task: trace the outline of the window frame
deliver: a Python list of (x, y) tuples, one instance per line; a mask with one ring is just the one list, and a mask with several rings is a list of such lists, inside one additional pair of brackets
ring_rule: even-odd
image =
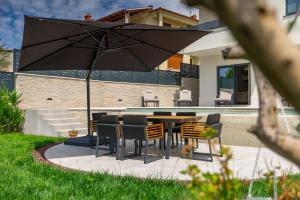
[(300, 6), (300, 2), (299, 0), (298, 6), (296, 10), (297, 11), (291, 12), (289, 14), (288, 9), (288, 1), (290, 0), (285, 0), (285, 15), (288, 16), (296, 14)]

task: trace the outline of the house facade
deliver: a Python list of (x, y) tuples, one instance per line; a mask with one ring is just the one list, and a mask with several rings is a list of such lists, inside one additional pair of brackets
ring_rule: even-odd
[[(200, 24), (198, 19), (196, 15), (188, 16), (160, 7), (158, 8), (153, 8), (153, 6), (147, 6), (147, 7), (127, 9), (123, 9), (97, 19), (97, 21), (110, 22), (116, 22), (133, 23), (146, 24), (150, 25), (170, 27), (177, 28), (186, 28)], [(161, 70), (166, 70), (179, 71), (181, 63), (193, 64), (198, 63), (197, 57), (193, 57), (188, 55), (184, 55), (180, 53), (175, 55), (157, 67)]]
[[(209, 11), (203, 8), (199, 8), (199, 28), (212, 31), (212, 32), (191, 45), (184, 50), (184, 54), (186, 54), (194, 57), (198, 57), (199, 73), (199, 106), (214, 106), (216, 97), (224, 90), (229, 90), (233, 93), (232, 100), (234, 105), (258, 107), (258, 95), (256, 82), (252, 64), (247, 60), (224, 60), (221, 53), (223, 49), (237, 45), (237, 44), (226, 27), (224, 27), (217, 17)], [(293, 20), (300, 4), (300, 0), (269, 0), (270, 3), (276, 8), (278, 20), (282, 23), (282, 25), (287, 27), (288, 23)], [(290, 33), (290, 37), (296, 45), (300, 45), (300, 22), (298, 21), (296, 25)]]

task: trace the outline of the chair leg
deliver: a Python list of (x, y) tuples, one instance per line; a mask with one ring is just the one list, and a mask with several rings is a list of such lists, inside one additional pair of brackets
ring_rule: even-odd
[(99, 147), (99, 138), (97, 134), (96, 147), (96, 152), (95, 157), (98, 157)]
[(115, 141), (116, 143), (115, 139), (110, 138), (110, 145), (109, 143), (110, 147), (110, 152), (113, 153), (115, 152)]
[(134, 140), (135, 150), (135, 155), (137, 155), (138, 147), (138, 145), (137, 140)]
[(121, 150), (122, 148), (121, 153), (121, 158), (124, 158), (125, 154), (125, 140), (126, 139), (122, 138), (122, 146)]
[(162, 140), (159, 140), (159, 147), (161, 150), (162, 146)]
[(199, 141), (200, 140), (196, 139), (197, 147), (198, 149), (199, 145)]
[(174, 146), (174, 134), (172, 132), (172, 137), (171, 138), (172, 142), (172, 146)]
[(164, 142), (164, 138), (162, 138), (160, 139), (161, 143), (160, 141), (161, 146), (161, 150), (162, 158), (165, 154), (164, 151), (164, 147), (163, 149), (162, 145)]
[(178, 132), (174, 133), (176, 134), (176, 146), (178, 146)]
[(182, 153), (183, 149), (183, 139), (184, 138), (180, 137), (180, 145), (179, 150), (180, 148), (180, 155)]
[(139, 143), (139, 155), (141, 155), (142, 143), (144, 141), (140, 140)]
[(212, 151), (211, 142), (209, 138), (208, 140), (209, 145), (209, 149), (211, 160), (209, 161), (213, 162), (213, 156)]
[(219, 140), (220, 150), (220, 156), (223, 157), (223, 151), (222, 147), (221, 138), (219, 136)]
[(118, 161), (120, 157), (119, 153), (120, 154), (119, 150), (120, 142), (120, 138), (117, 138), (116, 145), (116, 158)]
[(148, 148), (148, 141), (146, 138), (145, 143), (145, 149), (144, 160), (144, 164), (147, 164), (147, 160)]

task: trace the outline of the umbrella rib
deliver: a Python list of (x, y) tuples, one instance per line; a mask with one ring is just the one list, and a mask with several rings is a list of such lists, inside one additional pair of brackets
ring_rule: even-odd
[[(23, 70), (31, 65), (36, 63), (43, 59), (44, 59), (66, 48), (67, 48), (72, 45), (76, 43), (76, 42), (74, 42), (71, 44), (69, 44), (62, 47), (44, 56), (43, 56), (40, 58), (24, 66), (17, 71)], [(78, 41), (77, 42), (80, 42), (81, 41), (88, 38), (90, 36), (86, 36), (86, 37), (81, 39)]]
[(102, 46), (102, 43), (91, 34), (88, 30), (83, 27), (81, 27), (85, 32), (89, 34), (92, 38), (94, 40), (101, 46)]
[(130, 45), (117, 48), (111, 48), (106, 50), (106, 52), (118, 51), (124, 49), (129, 49), (127, 48), (143, 45), (140, 43), (138, 44)]
[[(127, 40), (122, 41), (121, 43), (124, 44), (129, 41), (132, 40), (138, 36), (145, 32), (145, 31), (146, 30), (142, 31), (136, 34), (131, 37), (126, 39)], [(118, 45), (116, 45), (111, 48), (114, 48), (118, 46)], [(120, 47), (121, 45), (119, 43)]]
[(92, 48), (99, 48), (96, 46), (91, 45), (81, 42), (77, 42), (79, 41), (67, 39), (67, 41), (78, 43), (84, 46)]
[[(144, 41), (136, 38), (133, 39), (137, 41), (138, 41), (138, 42), (146, 44), (153, 47), (167, 52), (173, 55), (178, 53), (179, 52), (174, 52), (172, 51), (158, 46)], [(111, 30), (115, 33), (121, 35), (125, 37), (130, 38), (130, 36), (128, 36), (125, 34), (120, 33), (114, 30)]]
[[(27, 48), (36, 46), (49, 43), (52, 42), (59, 41), (57, 40), (62, 40), (68, 38), (72, 38), (78, 36), (86, 35), (88, 33), (82, 33), (73, 35), (69, 36), (65, 37), (67, 36), (65, 36), (58, 38), (50, 40), (43, 42), (41, 42), (29, 45), (22, 47), (22, 49), (26, 49)], [(98, 32), (99, 30), (95, 31), (93, 32)]]
[(113, 35), (109, 32), (108, 33), (118, 41), (118, 44), (119, 42), (121, 46), (125, 48), (139, 61), (146, 69), (151, 70), (151, 68), (150, 68), (145, 64), (143, 60), (138, 57), (131, 49), (125, 46), (120, 42), (118, 38)]

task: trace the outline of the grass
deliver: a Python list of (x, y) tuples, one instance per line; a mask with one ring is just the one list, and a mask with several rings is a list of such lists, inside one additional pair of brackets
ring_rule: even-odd
[[(34, 161), (31, 154), (33, 150), (54, 142), (62, 141), (62, 138), (53, 138), (38, 136), (34, 136), (18, 134), (0, 134), (0, 199), (69, 199), (156, 199), (184, 199), (188, 197), (189, 193), (183, 182), (142, 179), (131, 177), (118, 177), (107, 174), (88, 173), (64, 170)], [(267, 182), (264, 180), (255, 181), (253, 196), (272, 196), (271, 192), (266, 190)], [(244, 198), (247, 193), (248, 184), (244, 184), (241, 194)], [(300, 180), (299, 175), (289, 176), (289, 179), (296, 182)]]
[(0, 199), (81, 199), (172, 199), (184, 199), (188, 191), (186, 190), (184, 184), (173, 181), (146, 180), (129, 177), (117, 177), (106, 174), (98, 174), (79, 172), (68, 171), (34, 161), (31, 154), (34, 149), (41, 147), (53, 142), (62, 141), (62, 139), (57, 138), (41, 137), (17, 134), (0, 134)]

